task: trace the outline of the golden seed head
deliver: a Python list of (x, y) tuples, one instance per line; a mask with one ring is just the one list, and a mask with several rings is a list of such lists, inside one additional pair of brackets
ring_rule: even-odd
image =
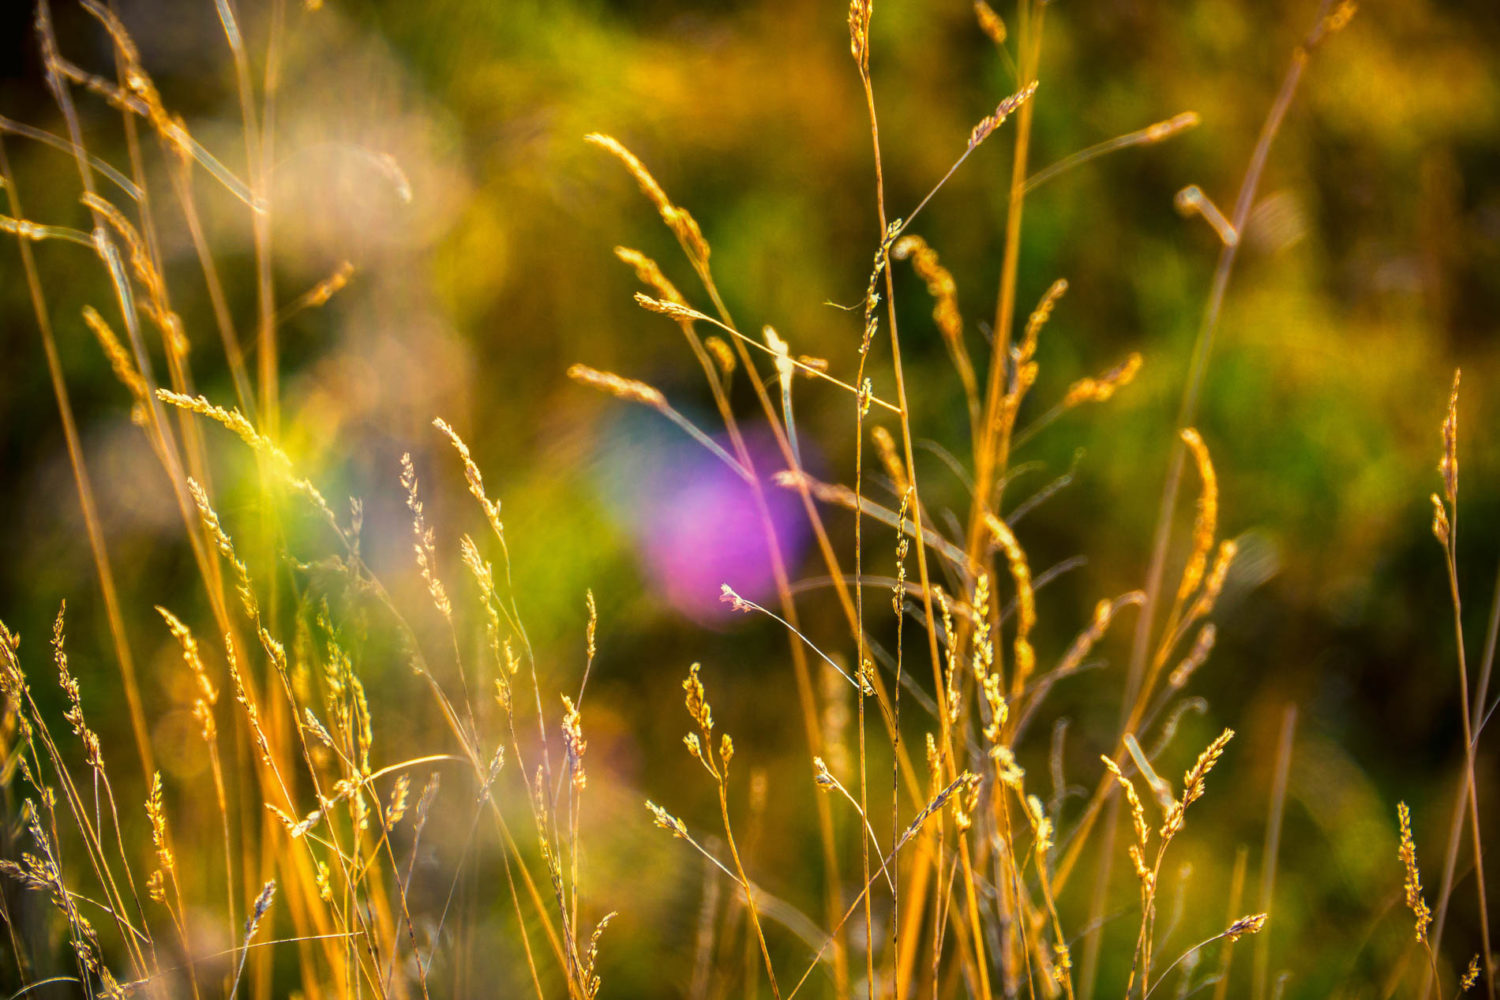
[(1353, 0), (1342, 0), (1325, 19), (1322, 26), (1324, 33), (1331, 34), (1341, 30), (1347, 25), (1357, 11), (1357, 3)]
[(956, 284), (950, 271), (941, 264), (937, 253), (919, 235), (902, 236), (892, 247), (891, 256), (898, 260), (911, 259), (914, 271), (924, 282), (935, 303), (932, 315), (940, 333), (951, 350), (962, 350), (962, 319), (958, 308)]
[(997, 106), (995, 112), (981, 121), (972, 129), (967, 148), (971, 150), (982, 142), (1012, 114), (1034, 96), (1038, 83), (1034, 79), (1020, 90), (1004, 98)]
[(838, 783), (831, 773), (826, 763), (822, 757), (816, 755), (813, 759), (815, 784), (826, 790), (835, 787)]
[(567, 376), (580, 383), (606, 392), (619, 398), (639, 403), (660, 411), (665, 411), (668, 407), (666, 400), (660, 391), (645, 383), (625, 378), (613, 373), (600, 371), (581, 364), (574, 364), (568, 369)]
[(704, 733), (711, 732), (714, 726), (709, 705), (699, 675), (701, 667), (700, 663), (693, 663), (690, 667), (688, 676), (682, 684), (685, 694), (685, 704), (690, 715)]
[(443, 617), (452, 620), (452, 607), (444, 586), (437, 574), (435, 536), (433, 531), (425, 522), (423, 504), (419, 495), (419, 485), (413, 462), (409, 453), (402, 453), (400, 482), (407, 493), (407, 505), (413, 514), (412, 526), (414, 541), (413, 548), (421, 575), (436, 608)]
[(1169, 685), (1175, 689), (1181, 689), (1206, 659), (1213, 647), (1216, 637), (1216, 626), (1212, 623), (1207, 623), (1200, 630), (1189, 653), (1173, 671), (1169, 677)]
[(1133, 352), (1125, 360), (1097, 378), (1085, 377), (1073, 383), (1064, 397), (1063, 406), (1069, 408), (1088, 402), (1104, 402), (1111, 398), (1117, 389), (1133, 381), (1143, 362), (1142, 355)]
[(675, 286), (665, 276), (656, 262), (651, 258), (634, 249), (618, 245), (614, 250), (616, 257), (634, 270), (638, 280), (655, 291), (657, 298), (669, 302), (685, 305), (686, 301)]
[(151, 828), (153, 843), (157, 853), (158, 864), (161, 870), (171, 873), (175, 868), (175, 859), (168, 840), (167, 825), (163, 801), (163, 792), (160, 771), (154, 772), (146, 804), (147, 813)]
[(688, 839), (688, 834), (686, 828), (682, 821), (648, 799), (645, 804), (653, 816), (655, 825), (673, 834), (673, 836), (682, 839)]
[(1069, 286), (1066, 279), (1059, 278), (1051, 285), (1029, 317), (1017, 358), (1023, 364), (1031, 360), (1035, 353), (1040, 331), (1049, 319), (1058, 301), (1067, 291)]
[(648, 311), (668, 316), (676, 319), (691, 321), (705, 318), (702, 313), (683, 303), (661, 298), (655, 298), (643, 292), (636, 292), (633, 296), (634, 301), (641, 307)]
[(1137, 845), (1143, 850), (1149, 840), (1150, 829), (1147, 823), (1142, 802), (1132, 781), (1124, 776), (1116, 763), (1110, 757), (1101, 755), (1101, 759), (1107, 769), (1114, 777), (1123, 790), (1131, 809), (1132, 819)]
[(1221, 757), (1228, 743), (1235, 735), (1234, 730), (1226, 728), (1200, 755), (1194, 765), (1184, 776), (1184, 785), (1183, 806), (1189, 805), (1202, 796), (1206, 777)]
[(1026, 799), (1028, 817), (1033, 828), (1035, 839), (1034, 851), (1039, 855), (1045, 855), (1053, 845), (1053, 837), (1054, 829), (1051, 821), (1048, 817), (1040, 799), (1034, 795), (1028, 795)]
[(1221, 594), (1229, 571), (1237, 554), (1239, 544), (1231, 539), (1220, 543), (1217, 553), (1202, 590), (1191, 611), (1192, 618), (1200, 618), (1210, 612)]
[(1459, 992), (1466, 992), (1474, 986), (1478, 979), (1480, 971), (1480, 962), (1479, 955), (1475, 954), (1471, 959), (1466, 971), (1460, 981), (1459, 988)]
[(721, 376), (727, 378), (735, 371), (737, 362), (733, 351), (721, 337), (711, 335), (704, 340), (704, 346), (712, 356), (720, 371)]
[(664, 221), (677, 237), (694, 264), (701, 267), (708, 260), (709, 248), (696, 222), (686, 210), (672, 204), (661, 187), (639, 159), (614, 138), (597, 132), (584, 136), (586, 141), (605, 150), (619, 159), (636, 180), (642, 191), (652, 203)]
[(408, 808), (410, 785), (410, 779), (406, 774), (402, 774), (397, 777), (393, 790), (390, 803), (387, 810), (387, 821), (388, 827), (394, 827), (404, 816)]
[(590, 588), (586, 592), (586, 602), (588, 613), (588, 620), (586, 630), (586, 640), (587, 654), (589, 661), (595, 658), (597, 650), (596, 641), (598, 619), (596, 603)]
[(597, 146), (619, 159), (638, 183), (642, 191), (657, 209), (664, 214), (671, 208), (671, 204), (661, 187), (637, 157), (612, 137), (597, 133), (592, 133), (585, 136), (585, 141)]
[(582, 733), (580, 713), (570, 697), (563, 695), (561, 699), (565, 710), (562, 725), (566, 756), (572, 782), (575, 788), (581, 791), (586, 787), (587, 780), (582, 761), (587, 745)]
[(996, 745), (989, 751), (989, 755), (996, 765), (998, 777), (1002, 784), (1017, 791), (1021, 791), (1023, 787), (1025, 771), (1019, 765), (1011, 748), (1006, 745)]
[(930, 775), (935, 783), (939, 780), (941, 769), (941, 759), (934, 734), (928, 731), (925, 735), (925, 757)]
[(500, 519), (500, 505), (498, 501), (491, 501), (486, 495), (481, 473), (477, 465), (473, 460), (468, 446), (451, 426), (440, 418), (435, 418), (432, 425), (445, 435), (458, 453), (465, 467), (465, 477), (470, 493), (480, 505), (485, 514), (486, 518), (496, 535), (503, 538), (503, 525)]
[(868, 37), (873, 5), (871, 0), (851, 0), (848, 13), (848, 22), (850, 33), (851, 54), (863, 71), (867, 65), (868, 55)]
[(1457, 428), (1457, 409), (1461, 370), (1455, 370), (1447, 411), (1441, 429), (1443, 451), (1439, 465), (1439, 471), (1444, 483), (1444, 494), (1449, 504), (1455, 504), (1458, 488)]
[(1020, 644), (1034, 627), (1036, 619), (1035, 604), (1031, 575), (1025, 554), (1008, 524), (1002, 519), (992, 514), (986, 514), (986, 523), (995, 539), (996, 543), (1005, 553), (1017, 595), (1017, 655), (1020, 656)]
[(1397, 809), (1400, 834), (1398, 856), (1403, 865), (1405, 875), (1404, 882), (1405, 902), (1414, 915), (1415, 937), (1420, 942), (1427, 942), (1427, 929), (1431, 921), (1431, 913), (1423, 897), (1409, 810), (1405, 802), (1400, 802)]
[(135, 362), (109, 325), (97, 311), (90, 306), (84, 306), (82, 312), (83, 319), (99, 343), (116, 377), (129, 391), (133, 401), (138, 405), (146, 401), (148, 393), (148, 384), (136, 368)]
[(1432, 529), (1434, 535), (1443, 546), (1448, 547), (1451, 536), (1451, 527), (1446, 507), (1438, 494), (1433, 493), (1430, 498), (1434, 509)]
[(1242, 916), (1235, 921), (1226, 929), (1225, 936), (1230, 942), (1238, 941), (1241, 937), (1258, 933), (1265, 925), (1268, 915), (1264, 913)]
[(1187, 111), (1178, 114), (1169, 119), (1151, 125), (1145, 131), (1145, 138), (1147, 142), (1157, 142), (1165, 140), (1182, 132), (1197, 127), (1201, 122), (1201, 117), (1197, 112)]
[(735, 750), (732, 739), (728, 733), (721, 734), (720, 751), (720, 759), (726, 770), (733, 757)]
[(1001, 691), (1001, 679), (999, 673), (990, 673), (983, 678), (983, 694), (989, 709), (990, 719), (983, 731), (987, 741), (993, 745), (999, 743), (1009, 716), (1009, 706)]
[(1181, 431), (1181, 437), (1193, 456), (1202, 484), (1193, 534), (1192, 548), (1179, 585), (1178, 600), (1183, 601), (1194, 592), (1203, 578), (1209, 554), (1212, 550), (1217, 527), (1218, 503), (1218, 490), (1216, 474), (1206, 445), (1197, 429), (1187, 428)]
[(1003, 45), (1007, 36), (1007, 29), (1003, 20), (985, 0), (975, 0), (974, 5), (975, 14), (980, 28), (991, 40), (997, 46)]

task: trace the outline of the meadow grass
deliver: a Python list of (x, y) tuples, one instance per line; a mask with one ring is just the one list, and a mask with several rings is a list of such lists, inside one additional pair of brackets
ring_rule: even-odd
[[(350, 281), (348, 264), (298, 296), (275, 287), (271, 187), (286, 3), (273, 0), (266, 52), (250, 53), (232, 0), (215, 0), (241, 105), (244, 171), (203, 145), (165, 104), (127, 28), (110, 5), (78, 0), (112, 48), (113, 72), (80, 67), (59, 49), (48, 0), (40, 0), (34, 27), (65, 136), (0, 120), (0, 167), (20, 263), (46, 360), (118, 673), (98, 695), (69, 667), (67, 615), (59, 607), (47, 656), (7, 627), (0, 631), (0, 689), (4, 695), (4, 978), (14, 996), (494, 996), (486, 952), (513, 958), (510, 982), (543, 998), (600, 996), (609, 925), (630, 895), (590, 881), (583, 834), (590, 799), (588, 679), (599, 651), (595, 596), (579, 594), (580, 663), (537, 662), (500, 507), (463, 437), (439, 415), (431, 428), (478, 509), (473, 535), (433, 522), (419, 460), (404, 454), (388, 487), (406, 503), (411, 565), (426, 601), (413, 606), (366, 561), (363, 504), (331, 500), (283, 445), (278, 328), (289, 315), (325, 304)], [(758, 734), (723, 732), (697, 662), (682, 681), (684, 745), (718, 807), (710, 831), (679, 819), (672, 789), (652, 789), (638, 820), (678, 840), (705, 872), (690, 972), (669, 975), (693, 996), (1053, 997), (1274, 996), (1270, 937), (1260, 936), (1252, 965), (1233, 961), (1237, 943), (1276, 923), (1276, 870), (1297, 713), (1283, 716), (1254, 904), (1246, 902), (1250, 851), (1238, 850), (1220, 924), (1176, 930), (1174, 843), (1205, 811), (1215, 765), (1239, 748), (1229, 727), (1202, 746), (1183, 746), (1178, 727), (1216, 642), (1215, 613), (1240, 545), (1226, 530), (1212, 443), (1196, 425), (1221, 314), (1263, 172), (1308, 64), (1353, 16), (1353, 3), (1324, 3), (1292, 56), (1227, 213), (1194, 185), (1176, 203), (1215, 231), (1220, 248), (1183, 388), (1141, 588), (1099, 598), (1068, 645), (1042, 649), (1037, 594), (1055, 575), (1032, 566), (1020, 517), (1058, 494), (1067, 477), (1027, 498), (1008, 497), (1014, 449), (1071, 411), (1106, 406), (1146, 364), (1139, 353), (1108, 359), (1053, 400), (1035, 400), (1039, 347), (1070, 286), (1058, 276), (1023, 319), (1018, 279), (1026, 198), (1039, 185), (1100, 156), (1167, 141), (1200, 122), (1187, 110), (1036, 169), (1030, 157), (1047, 4), (1025, 0), (1007, 17), (975, 0), (976, 25), (1014, 65), (1018, 87), (975, 125), (946, 174), (903, 216), (889, 206), (871, 55), (873, 3), (852, 0), (848, 43), (868, 119), (874, 178), (868, 286), (849, 323), (858, 358), (851, 371), (795, 351), (791, 338), (735, 318), (714, 276), (711, 238), (622, 141), (597, 133), (585, 139), (628, 171), (679, 247), (699, 286), (684, 292), (642, 251), (615, 248), (644, 288), (634, 302), (678, 328), (701, 372), (719, 425), (707, 428), (648, 382), (576, 362), (570, 379), (670, 421), (748, 485), (771, 564), (775, 598), (760, 604), (723, 585), (724, 603), (784, 633), (820, 858), (813, 913), (777, 896), (757, 857), (768, 793), (766, 774), (735, 758)], [(177, 653), (207, 767), (196, 787), (165, 779), (157, 765), (137, 646), (78, 427), (52, 317), (76, 310), (92, 333), (161, 469), (200, 588), (187, 607), (155, 606)], [(1458, 377), (1445, 415), (1433, 526), (1451, 583), (1465, 759), (1435, 911), (1424, 900), (1409, 809), (1397, 807), (1404, 894), (1426, 970), (1396, 965), (1384, 996), (1494, 988), (1493, 957), (1482, 943), (1467, 967), (1441, 944), (1467, 838), (1483, 943), (1489, 939), (1476, 761), (1494, 655), (1493, 624), (1472, 700), (1458, 577)], [(914, 225), (979, 145), (1007, 133), (1013, 145), (991, 340), (966, 329), (952, 269)], [(948, 524), (924, 500), (896, 300), (898, 267), (909, 266), (932, 300), (931, 321), (964, 396), (968, 509)], [(1118, 709), (1117, 725), (1088, 739), (1107, 751), (1071, 777), (1048, 695), (1114, 646), (1126, 653), (1124, 687), (1089, 694)], [(90, 231), (30, 219), (5, 151), (8, 141), (42, 141), (73, 161)], [(236, 316), (199, 205), (204, 183), (249, 214), (254, 312)], [(841, 398), (856, 444), (836, 483), (807, 469), (794, 399), (804, 382)], [(811, 604), (770, 513), (773, 491), (792, 495), (809, 527), (837, 633), (805, 627)], [(54, 301), (32, 248), (56, 240), (98, 259), (110, 302)], [(208, 292), (208, 317), (180, 317), (163, 263), (160, 204), (171, 200)], [(76, 100), (98, 102), (120, 113), (131, 165), (120, 170), (89, 151)], [(222, 399), (199, 390), (186, 330), (215, 326)], [(103, 745), (84, 706), (125, 712), (134, 745)], [(229, 453), (253, 470), (250, 504), (224, 484)], [(64, 693), (60, 717), (34, 691), (50, 668)], [(756, 426), (774, 439), (770, 461), (748, 443)], [(385, 735), (424, 730), (427, 746)], [(1081, 804), (1062, 793), (1082, 781)]]

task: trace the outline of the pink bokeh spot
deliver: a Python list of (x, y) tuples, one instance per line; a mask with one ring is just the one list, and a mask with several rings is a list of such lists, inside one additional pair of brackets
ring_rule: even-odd
[[(716, 456), (690, 442), (666, 441), (651, 441), (644, 454), (638, 454), (628, 493), (629, 523), (645, 572), (660, 598), (685, 615), (704, 623), (721, 622), (735, 612), (721, 601), (721, 586), (727, 584), (747, 599), (762, 603), (775, 595), (775, 581), (763, 518), (751, 486)], [(782, 455), (768, 435), (763, 432), (746, 434), (746, 446), (758, 470), (768, 515), (789, 573), (795, 573), (809, 532), (796, 495), (770, 482), (771, 474), (783, 467)], [(729, 451), (730, 441), (719, 441)]]

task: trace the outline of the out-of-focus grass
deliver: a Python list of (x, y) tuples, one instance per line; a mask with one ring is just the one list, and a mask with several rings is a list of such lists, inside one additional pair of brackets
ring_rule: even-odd
[[(395, 576), (399, 601), (421, 603), (395, 462), (410, 449), (430, 485), (428, 515), (452, 548), (463, 519), (459, 476), (426, 425), (439, 413), (460, 427), (502, 504), (538, 659), (577, 656), (584, 588), (599, 598), (602, 643), (585, 717), (595, 758), (589, 855), (599, 902), (625, 910), (603, 949), (603, 973), (616, 995), (671, 995), (688, 981), (701, 873), (638, 816), (635, 788), (681, 788), (678, 810), (699, 829), (717, 808), (679, 752), (678, 682), (687, 661), (710, 665), (719, 715), (773, 786), (756, 855), (768, 889), (817, 914), (821, 873), (809, 781), (781, 634), (762, 620), (694, 621), (672, 605), (643, 548), (641, 526), (661, 496), (621, 503), (632, 454), (659, 454), (673, 438), (562, 377), (576, 359), (650, 380), (694, 417), (713, 413), (672, 325), (631, 306), (632, 278), (609, 252), (618, 243), (650, 252), (685, 289), (691, 276), (630, 181), (581, 139), (596, 128), (623, 138), (703, 225), (727, 303), (751, 330), (766, 322), (847, 376), (858, 358), (858, 307), (876, 240), (868, 137), (841, 10), (770, 0), (723, 10), (665, 3), (445, 3), (289, 9), (276, 167), (276, 285), (288, 301), (349, 259), (357, 270), (347, 290), (284, 325), (285, 446), (330, 497), (365, 497), (367, 558)], [(1368, 5), (1312, 67), (1276, 145), (1222, 321), (1199, 424), (1213, 445), (1226, 525), (1252, 539), (1219, 608), (1219, 648), (1197, 682), (1211, 707), (1179, 740), (1197, 748), (1228, 724), (1242, 732), (1214, 779), (1227, 790), (1183, 854), (1195, 863), (1184, 922), (1216, 926), (1235, 844), (1260, 845), (1283, 706), (1301, 708), (1270, 948), (1290, 994), (1313, 996), (1381, 981), (1408, 925), (1382, 908), (1399, 904), (1391, 803), (1413, 801), (1430, 884), (1435, 883), (1461, 749), (1443, 566), (1426, 530), (1445, 386), (1455, 364), (1465, 367), (1461, 576), (1476, 657), (1500, 539), (1500, 453), (1494, 446), (1500, 207), (1498, 22), (1483, 4)], [(1226, 207), (1308, 9), (1204, 0), (1179, 9), (1125, 4), (1049, 10), (1035, 123), (1034, 166), (1190, 107), (1204, 124), (1169, 144), (1106, 157), (1049, 183), (1028, 199), (1018, 287), (1022, 311), (1060, 274), (1072, 285), (1040, 342), (1040, 399), (1138, 349), (1147, 365), (1109, 408), (1068, 415), (1015, 456), (1047, 467), (1016, 485), (1021, 496), (1078, 460), (1075, 485), (1028, 518), (1025, 539), (1034, 569), (1082, 553), (1090, 562), (1045, 591), (1037, 645), (1062, 648), (1097, 597), (1140, 586), (1177, 398), (1217, 247), (1209, 227), (1172, 211), (1173, 192), (1196, 182)], [(203, 607), (169, 494), (75, 308), (109, 293), (75, 246), (37, 247), (139, 653), (164, 764), (194, 765), (188, 699), (150, 606)], [(0, 285), (7, 373), (0, 411), (6, 553), (0, 611), (38, 652), (60, 597), (69, 598), (74, 669), (102, 699), (111, 657), (40, 348), (13, 252)], [(962, 5), (884, 5), (875, 14), (872, 45), (890, 205), (911, 206), (947, 168), (974, 122), (1017, 84)], [(212, 3), (120, 4), (166, 99), (214, 149), (239, 149), (233, 78)], [(1011, 137), (998, 132), (924, 211), (920, 229), (955, 275), (972, 345), (994, 311)], [(919, 282), (894, 268), (914, 423), (962, 456), (964, 405)], [(179, 234), (163, 250), (204, 393), (221, 401), (231, 392), (190, 247)], [(7, 137), (30, 217), (88, 228), (65, 158)], [(12, 14), (0, 113), (58, 132), (25, 19)], [(847, 399), (799, 381), (798, 423), (830, 479), (846, 472), (854, 441)], [(205, 185), (201, 195), (236, 313), (253, 306), (248, 224), (231, 199)], [(1106, 732), (1116, 721), (1124, 644), (1083, 691), (1058, 691), (1079, 732)], [(226, 517), (252, 518), (254, 466), (242, 455), (221, 469)], [(962, 488), (929, 453), (917, 453), (928, 508), (966, 510)], [(59, 27), (74, 52), (107, 66), (108, 48), (88, 19), (60, 3)], [(126, 163), (117, 117), (101, 105), (84, 110), (92, 151)], [(101, 700), (91, 719), (111, 745), (129, 746), (128, 720)], [(809, 601), (807, 631), (831, 642), (840, 625), (825, 599)], [(1480, 755), (1481, 812), (1494, 827), (1494, 765)], [(1454, 941), (1474, 938), (1472, 904), (1456, 894)], [(263, 11), (244, 11), (253, 52), (267, 37)], [(1103, 974), (1123, 981), (1129, 958), (1121, 948)], [(431, 737), (394, 717), (399, 743)], [(894, 398), (888, 369), (877, 369), (876, 394)], [(399, 163), (409, 201), (381, 155)]]

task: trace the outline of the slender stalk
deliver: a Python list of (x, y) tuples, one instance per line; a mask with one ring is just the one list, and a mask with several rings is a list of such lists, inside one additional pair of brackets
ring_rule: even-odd
[[(1469, 802), (1467, 781), (1461, 781), (1456, 793), (1437, 907), (1435, 911), (1432, 944), (1435, 952), (1440, 952), (1448, 908), (1455, 877), (1457, 856)], [(1471, 750), (1477, 750), (1477, 743), (1487, 719), (1481, 715), (1487, 702), (1489, 685), (1496, 656), (1497, 638), (1500, 638), (1500, 570), (1497, 577), (1490, 613), (1478, 689), (1473, 703)], [(1420, 997), (1424, 1000), (1429, 996), (1432, 984), (1429, 974), (1424, 972)]]
[[(1297, 708), (1289, 704), (1284, 712), (1278, 747), (1265, 839), (1261, 862), (1260, 894), (1258, 907), (1261, 912), (1268, 914), (1273, 912), (1275, 878), (1278, 861), (1280, 840), (1297, 717)], [(1258, 935), (1255, 950), (1251, 1000), (1261, 1000), (1265, 997), (1270, 965), (1270, 934)]]
[[(1158, 511), (1145, 587), (1146, 599), (1134, 632), (1122, 708), (1122, 734), (1141, 700), (1150, 697), (1144, 685), (1153, 628), (1157, 617), (1174, 517), (1188, 451), (1176, 433)], [(1105, 825), (1100, 839), (1095, 890), (1089, 918), (1080, 997), (1091, 1000), (1096, 974), (1107, 885), (1114, 857), (1119, 801), (1108, 782), (1101, 782), (1069, 851), (1059, 865), (1057, 882), (1064, 883), (1086, 841), (1089, 829), (1103, 811)], [(1312, 51), (1326, 37), (1327, 15), (1332, 0), (1321, 0), (1314, 26), (1294, 52), (1257, 139), (1239, 189), (1231, 222), (1236, 233), (1242, 231), (1253, 204), (1272, 146), (1301, 81)], [(1195, 424), (1202, 390), (1228, 286), (1241, 243), (1237, 239), (1222, 244), (1198, 332), (1175, 424), (1178, 431)]]

